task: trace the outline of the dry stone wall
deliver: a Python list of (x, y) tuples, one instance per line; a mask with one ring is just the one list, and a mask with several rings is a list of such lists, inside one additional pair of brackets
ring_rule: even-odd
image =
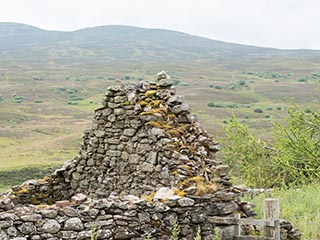
[(166, 72), (160, 72), (156, 83), (110, 86), (103, 99), (103, 106), (95, 111), (92, 127), (84, 132), (83, 143), (78, 155), (52, 174), (41, 179), (28, 181), (19, 186), (14, 187), (0, 197), (0, 239), (14, 239), (18, 240), (29, 239), (91, 239), (95, 236), (99, 239), (143, 239), (149, 235), (153, 239), (169, 239), (173, 227), (179, 225), (181, 239), (194, 239), (197, 229), (201, 230), (202, 239), (212, 239), (218, 231), (224, 239), (232, 239), (232, 226), (212, 222), (210, 218), (214, 216), (231, 216), (236, 212), (241, 212), (244, 218), (255, 214), (247, 203), (241, 202), (238, 189), (231, 186), (228, 174), (228, 167), (222, 164), (215, 156), (220, 147), (209, 134), (201, 128), (195, 118), (190, 115), (189, 107), (180, 96), (176, 96)]

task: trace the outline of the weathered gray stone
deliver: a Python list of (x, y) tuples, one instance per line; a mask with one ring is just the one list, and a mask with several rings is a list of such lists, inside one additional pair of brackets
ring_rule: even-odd
[(172, 109), (172, 112), (176, 114), (181, 114), (183, 112), (188, 112), (189, 110), (189, 105), (185, 103), (183, 103), (179, 105), (175, 105)]
[(71, 217), (75, 217), (79, 216), (79, 211), (76, 209), (72, 207), (68, 206), (67, 206), (63, 208), (62, 207), (61, 212), (67, 216)]
[(117, 103), (122, 103), (127, 101), (127, 97), (125, 96), (117, 96), (114, 98), (114, 102)]
[(8, 235), (15, 237), (17, 236), (17, 229), (14, 227), (9, 227), (6, 231)]
[(27, 235), (27, 234), (31, 234), (36, 232), (36, 228), (33, 224), (32, 222), (25, 222), (21, 224), (18, 228), (20, 232)]
[(39, 214), (27, 214), (29, 215), (24, 215), (20, 216), (21, 220), (26, 221), (34, 222), (38, 221), (42, 219), (42, 216)]
[(40, 209), (40, 214), (41, 214), (43, 218), (55, 218), (57, 215), (57, 210), (53, 209), (42, 209), (41, 211)]
[(131, 154), (130, 153), (128, 162), (131, 164), (138, 164), (139, 162), (142, 158), (140, 155), (136, 154)]
[(0, 239), (3, 240), (9, 240), (9, 238), (7, 234), (3, 231), (0, 229)]
[(77, 231), (84, 229), (84, 227), (82, 221), (81, 222), (80, 218), (74, 217), (76, 218), (71, 218), (66, 221), (64, 225), (64, 229), (66, 230), (70, 230)]
[(146, 160), (147, 162), (153, 165), (156, 165), (157, 163), (158, 153), (154, 151), (150, 151), (152, 152), (149, 152)]
[(104, 137), (105, 135), (105, 131), (103, 131), (99, 130), (95, 132), (96, 137)]
[(194, 200), (190, 198), (185, 197), (177, 200), (178, 204), (182, 207), (187, 207), (192, 206), (196, 203), (195, 202)]
[(131, 137), (135, 135), (136, 131), (136, 129), (130, 128), (129, 129), (125, 129), (123, 133), (124, 136), (128, 136)]
[(149, 163), (143, 163), (137, 168), (140, 170), (144, 172), (148, 172), (150, 173), (154, 172), (155, 168), (155, 166)]
[(11, 220), (2, 220), (4, 221), (0, 221), (0, 229), (3, 228), (1, 229), (11, 227), (13, 225), (13, 221)]
[(52, 234), (56, 233), (61, 229), (61, 225), (54, 219), (50, 219), (45, 222), (45, 223), (42, 227), (42, 231), (46, 233), (50, 233)]
[(117, 157), (121, 156), (121, 151), (114, 150), (110, 150), (106, 152), (106, 155), (112, 157)]
[(119, 115), (124, 115), (126, 113), (124, 109), (122, 108), (115, 108), (114, 111), (114, 115), (118, 116)]

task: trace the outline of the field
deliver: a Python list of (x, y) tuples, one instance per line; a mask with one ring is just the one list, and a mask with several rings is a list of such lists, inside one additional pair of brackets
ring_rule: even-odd
[[(107, 87), (113, 84), (127, 84), (145, 81), (154, 81), (156, 73), (164, 69), (170, 74), (175, 85), (177, 94), (185, 97), (186, 102), (190, 104), (192, 112), (199, 120), (203, 127), (218, 138), (224, 135), (223, 128), (234, 113), (243, 122), (253, 127), (255, 136), (264, 139), (269, 139), (273, 123), (286, 117), (286, 109), (293, 99), (306, 110), (311, 107), (317, 108), (319, 101), (318, 82), (320, 78), (320, 65), (309, 59), (288, 59), (282, 60), (269, 58), (257, 60), (235, 58), (212, 61), (188, 62), (177, 61), (153, 63), (106, 61), (88, 62), (24, 61), (13, 60), (0, 62), (0, 190), (1, 192), (28, 179), (38, 178), (52, 171), (64, 162), (76, 155), (80, 145), (83, 130), (90, 127), (94, 109), (100, 106), (100, 102)], [(282, 208), (282, 217), (288, 219), (304, 233), (304, 239), (317, 239), (320, 235), (318, 230), (319, 216), (313, 214), (320, 210), (317, 202), (319, 189), (316, 185), (297, 190), (275, 191), (271, 196), (279, 198)], [(253, 199), (258, 205), (257, 210), (260, 215), (261, 201), (266, 196), (262, 195)]]
[(313, 240), (320, 239), (320, 231), (319, 227), (320, 223), (320, 189), (319, 185), (312, 185), (308, 186), (304, 186), (298, 189), (280, 190), (275, 190), (272, 192), (259, 195), (252, 198), (247, 196), (247, 200), (252, 201), (256, 206), (257, 216), (259, 219), (263, 219), (263, 200), (266, 198), (278, 198), (280, 202), (280, 218), (288, 220), (292, 223), (294, 227), (299, 229), (303, 234), (301, 239), (308, 240)]
[[(286, 109), (292, 97), (301, 105), (316, 106), (319, 102), (317, 86), (319, 66), (308, 62), (302, 63), (287, 62), (285, 66), (274, 66), (273, 62), (264, 61), (260, 63), (226, 63), (217, 65), (213, 62), (205, 62), (192, 64), (188, 63), (156, 64), (149, 68), (132, 63), (97, 65), (89, 66), (79, 64), (74, 66), (48, 64), (41, 66), (34, 66), (18, 62), (7, 66), (3, 62), (0, 72), (0, 147), (0, 171), (3, 175), (7, 171), (20, 170), (30, 166), (38, 168), (45, 166), (57, 166), (75, 155), (80, 145), (82, 133), (85, 128), (90, 127), (93, 110), (99, 106), (105, 90), (109, 85), (122, 83), (126, 84), (144, 81), (153, 81), (156, 73), (162, 69), (167, 70), (176, 86), (177, 94), (185, 97), (186, 102), (191, 105), (192, 112), (199, 120), (205, 129), (217, 136), (223, 135), (223, 127), (232, 114), (255, 129), (256, 135), (263, 138), (269, 138), (268, 131), (272, 129), (272, 122), (281, 120), (286, 115)], [(21, 178), (9, 185), (1, 181), (1, 190), (25, 180)]]

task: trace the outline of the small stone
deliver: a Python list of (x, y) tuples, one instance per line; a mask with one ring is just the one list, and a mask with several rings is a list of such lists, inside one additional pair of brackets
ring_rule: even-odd
[(3, 240), (9, 240), (9, 238), (7, 234), (3, 231), (0, 229), (0, 239)]
[(21, 220), (31, 222), (36, 222), (42, 219), (42, 216), (39, 214), (31, 214), (27, 215), (23, 215), (19, 218), (21, 218)]
[(65, 223), (64, 228), (66, 230), (78, 231), (84, 229), (84, 227), (82, 221), (78, 218), (72, 218), (68, 219)]
[(107, 229), (105, 230), (99, 230), (97, 231), (97, 235), (98, 239), (108, 239), (112, 238), (112, 234), (113, 235), (111, 230)]
[(166, 79), (163, 79), (158, 82), (159, 87), (163, 88), (167, 88), (172, 86), (172, 82), (171, 81)]
[(163, 79), (171, 80), (169, 79), (171, 78), (163, 69), (161, 72), (157, 73), (157, 80), (159, 81)]
[(95, 133), (96, 137), (101, 138), (99, 137), (104, 137), (105, 135), (105, 131), (96, 131)]
[(79, 193), (77, 194), (72, 197), (71, 196), (71, 200), (77, 204), (81, 204), (85, 202), (87, 200), (87, 196), (81, 193)]
[(79, 215), (79, 211), (76, 209), (69, 206), (67, 206), (63, 208), (62, 207), (61, 212), (67, 216), (72, 217), (80, 216)]
[(114, 115), (118, 116), (119, 115), (124, 115), (125, 114), (125, 110), (122, 108), (115, 108), (114, 111)]
[(46, 223), (42, 226), (42, 230), (46, 233), (50, 233), (53, 234), (58, 232), (59, 231), (61, 227), (59, 223), (54, 219), (50, 219), (45, 222)]
[(125, 129), (123, 133), (124, 136), (128, 136), (131, 137), (135, 135), (136, 131), (136, 129), (131, 128), (129, 129)]
[(125, 102), (127, 101), (127, 97), (125, 96), (117, 96), (114, 98), (114, 102), (116, 103), (120, 103)]
[(195, 203), (195, 201), (194, 200), (190, 198), (184, 197), (185, 198), (181, 198), (177, 200), (178, 204), (182, 207), (189, 207), (194, 205)]
[(40, 214), (45, 218), (55, 218), (57, 215), (57, 211), (54, 209), (43, 209), (45, 210), (40, 210)]
[(7, 220), (3, 221), (0, 221), (0, 229), (3, 228), (1, 229), (11, 227), (13, 225), (13, 221), (11, 220)]
[(114, 239), (118, 240), (127, 239), (131, 239), (135, 237), (138, 237), (139, 235), (138, 233), (132, 230), (124, 228), (118, 228), (115, 232), (115, 234)]
[(172, 112), (175, 114), (181, 114), (183, 112), (188, 112), (189, 110), (189, 105), (185, 103), (182, 103), (182, 104), (174, 106), (172, 109)]
[(147, 163), (143, 163), (139, 166), (138, 166), (141, 171), (146, 172), (152, 173), (154, 171), (155, 167), (154, 165)]
[(174, 191), (171, 189), (167, 187), (161, 187), (156, 193), (154, 197), (154, 199), (168, 199), (174, 195)]
[(117, 157), (121, 156), (121, 151), (115, 150), (110, 150), (106, 152), (106, 155), (109, 156), (113, 157)]
[(67, 200), (61, 200), (63, 201), (58, 201), (55, 203), (56, 207), (61, 208), (68, 206), (72, 205), (71, 204), (71, 202)]
[(152, 151), (150, 152), (149, 153), (146, 160), (147, 162), (153, 165), (156, 165), (157, 164), (157, 160), (158, 154), (157, 152)]
[(18, 227), (19, 231), (24, 234), (28, 235), (29, 234), (35, 233), (36, 231), (36, 227), (34, 226), (32, 222), (26, 222), (24, 223)]
[(7, 230), (7, 234), (14, 237), (17, 236), (17, 229), (14, 227), (9, 227)]

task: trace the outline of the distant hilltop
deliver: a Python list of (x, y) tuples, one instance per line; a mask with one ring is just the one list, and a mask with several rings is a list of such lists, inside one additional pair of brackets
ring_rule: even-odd
[(116, 25), (92, 27), (70, 32), (45, 30), (35, 27), (23, 24), (2, 22), (0, 25), (0, 57), (28, 58), (33, 56), (56, 58), (87, 58), (91, 57), (100, 58), (106, 60), (135, 60), (139, 61), (144, 60), (164, 61), (207, 60), (214, 60), (226, 58), (245, 58), (288, 57), (295, 57), (303, 55), (308, 56), (320, 56), (320, 51), (308, 50), (283, 50), (250, 46), (219, 41), (192, 35), (180, 32), (160, 29), (150, 29), (137, 27)]

